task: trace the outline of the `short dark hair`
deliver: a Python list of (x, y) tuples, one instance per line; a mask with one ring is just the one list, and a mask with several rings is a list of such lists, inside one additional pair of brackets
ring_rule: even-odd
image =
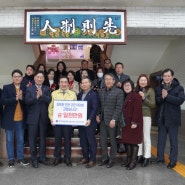
[(85, 62), (87, 62), (87, 64), (90, 63), (86, 60), (82, 60), (81, 63), (81, 64)]
[(133, 92), (134, 88), (134, 82), (132, 80), (128, 79), (129, 80), (125, 80), (122, 84), (122, 88), (123, 90), (123, 86), (127, 83), (131, 83), (130, 84)]
[(29, 67), (33, 69), (33, 71), (35, 71), (35, 67), (32, 65), (28, 64), (26, 67), (26, 69)]
[(96, 72), (97, 72), (101, 69), (103, 72), (104, 74), (104, 69), (101, 67), (97, 67)]
[(19, 73), (22, 77), (23, 75), (23, 74), (21, 70), (19, 69), (14, 69), (11, 74), (13, 78), (13, 76), (15, 73)]
[(168, 68), (166, 70), (165, 68), (162, 72), (162, 76), (165, 74), (163, 73), (171, 72), (171, 75), (174, 76), (174, 71), (172, 69)]
[(60, 81), (60, 80), (64, 78), (65, 80), (66, 78), (69, 84), (69, 78), (68, 77), (64, 75), (60, 75), (58, 79), (58, 84)]
[(84, 76), (86, 77), (82, 77), (81, 81), (79, 82), (82, 83), (82, 80), (86, 79), (91, 83), (92, 83), (90, 79), (91, 78)]
[(123, 69), (124, 67), (123, 63), (119, 62), (118, 61), (115, 65), (115, 69), (117, 65), (121, 65)]
[(49, 68), (51, 69), (48, 69), (47, 74), (48, 74), (52, 71), (53, 71), (55, 75), (55, 70), (53, 68)]
[(34, 76), (39, 75), (37, 74), (42, 74), (44, 78), (45, 76), (45, 75), (43, 71), (38, 70), (38, 71), (35, 72)]
[(104, 75), (104, 80), (106, 76), (111, 76), (114, 81), (115, 79), (115, 77), (112, 73), (108, 73)]
[(75, 78), (75, 72), (71, 70), (70, 69), (67, 73), (67, 76), (70, 72)]
[(80, 72), (81, 75), (83, 71), (86, 71), (89, 77), (89, 74), (87, 69), (82, 69)]

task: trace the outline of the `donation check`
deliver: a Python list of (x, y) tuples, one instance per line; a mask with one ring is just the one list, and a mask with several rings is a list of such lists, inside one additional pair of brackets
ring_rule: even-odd
[(53, 120), (53, 124), (58, 125), (66, 125), (81, 126), (85, 126), (85, 124), (87, 120), (87, 101), (77, 101), (59, 100), (55, 100), (54, 103)]

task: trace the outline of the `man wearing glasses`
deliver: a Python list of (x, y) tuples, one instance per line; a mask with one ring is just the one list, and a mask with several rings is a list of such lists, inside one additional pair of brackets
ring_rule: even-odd
[(16, 147), (18, 163), (24, 166), (30, 165), (29, 164), (24, 158), (24, 125), (25, 119), (24, 121), (25, 116), (24, 111), (25, 113), (24, 100), (23, 91), (23, 87), (21, 86), (21, 82), (23, 78), (23, 74), (22, 73), (19, 69), (16, 69), (12, 71), (12, 79), (13, 83), (6, 85), (3, 86), (1, 101), (4, 106), (2, 125), (5, 130), (6, 134), (6, 146), (8, 157), (9, 162), (8, 163), (8, 167), (14, 167), (15, 163), (14, 146), (14, 131), (16, 134)]

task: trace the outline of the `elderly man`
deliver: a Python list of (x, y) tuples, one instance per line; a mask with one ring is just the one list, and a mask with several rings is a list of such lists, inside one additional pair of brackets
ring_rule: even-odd
[(56, 100), (77, 100), (76, 94), (74, 91), (70, 90), (69, 89), (69, 79), (65, 76), (61, 76), (60, 75), (58, 85), (59, 83), (59, 89), (52, 92), (52, 100), (48, 107), (49, 115), (49, 116), (51, 123), (54, 127), (55, 146), (54, 155), (55, 158), (52, 164), (54, 166), (58, 165), (58, 164), (62, 163), (61, 152), (61, 139), (63, 135), (64, 141), (64, 163), (68, 166), (72, 166), (71, 159), (71, 132), (72, 126), (68, 125), (53, 125), (53, 120), (54, 102)]
[[(117, 151), (116, 134), (116, 127), (119, 117), (120, 117), (123, 105), (123, 92), (121, 89), (114, 87), (115, 79), (114, 75), (110, 73), (111, 74), (107, 74), (104, 76), (105, 84), (105, 88), (99, 90), (98, 95), (99, 95), (100, 107), (98, 112), (97, 121), (97, 122), (101, 122), (100, 129), (100, 142), (102, 150), (102, 159), (99, 165), (100, 166), (107, 164), (106, 165), (107, 168), (111, 168), (113, 165), (116, 155)], [(107, 140), (108, 136), (110, 137), (110, 141), (111, 147), (110, 152), (110, 156), (108, 155), (107, 146)]]
[(89, 78), (85, 77), (83, 78), (82, 78), (80, 86), (81, 86), (82, 92), (80, 92), (78, 96), (78, 100), (87, 101), (87, 118), (86, 125), (84, 126), (79, 126), (80, 145), (81, 145), (82, 149), (83, 158), (80, 164), (84, 164), (87, 163), (86, 168), (89, 168), (94, 167), (94, 166), (96, 162), (97, 144), (96, 143), (95, 132), (97, 127), (96, 116), (98, 108), (98, 96), (96, 92), (93, 92), (95, 91), (91, 89), (91, 82)]
[(38, 168), (37, 149), (37, 141), (38, 131), (39, 133), (39, 162), (45, 165), (49, 165), (49, 162), (46, 161), (46, 141), (45, 143), (46, 136), (47, 124), (48, 116), (47, 114), (48, 110), (48, 106), (51, 100), (50, 89), (47, 85), (43, 85), (45, 78), (44, 73), (41, 71), (37, 71), (34, 76), (34, 78), (35, 84), (27, 88), (25, 99), (25, 101), (27, 105), (27, 121), (29, 133), (29, 140), (32, 165), (34, 168)]

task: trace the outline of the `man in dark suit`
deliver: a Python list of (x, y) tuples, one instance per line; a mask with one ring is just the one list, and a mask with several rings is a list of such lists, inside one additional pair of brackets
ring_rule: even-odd
[[(100, 105), (99, 112), (98, 110), (97, 122), (101, 122), (100, 129), (100, 140), (102, 151), (102, 159), (99, 165), (100, 166), (107, 164), (106, 165), (107, 168), (111, 168), (113, 166), (114, 160), (116, 156), (117, 151), (116, 134), (116, 127), (118, 120), (120, 117), (123, 105), (123, 90), (119, 89), (114, 86), (115, 80), (114, 75), (112, 74), (107, 74), (104, 76), (105, 84), (106, 88), (102, 89), (100, 89), (98, 93), (99, 97)], [(107, 140), (108, 136), (110, 137), (110, 141), (111, 147), (110, 152), (110, 156), (108, 156), (107, 145)]]
[(37, 71), (34, 76), (34, 78), (35, 84), (27, 88), (26, 94), (25, 101), (28, 107), (27, 116), (27, 121), (29, 133), (30, 153), (31, 153), (32, 165), (34, 168), (38, 168), (37, 151), (37, 145), (36, 147), (37, 142), (38, 130), (39, 132), (39, 141), (40, 139), (39, 146), (39, 162), (45, 165), (49, 165), (49, 164), (46, 160), (46, 145), (45, 141), (46, 135), (48, 116), (48, 106), (51, 100), (50, 89), (48, 86), (43, 85), (44, 79), (44, 73), (41, 71)]
[(13, 83), (6, 85), (3, 86), (2, 94), (1, 97), (1, 101), (2, 105), (4, 105), (3, 115), (2, 126), (5, 130), (6, 134), (6, 145), (9, 163), (8, 161), (8, 167), (14, 167), (15, 163), (14, 148), (14, 135), (16, 132), (16, 144), (18, 163), (19, 163), (24, 166), (26, 166), (29, 164), (24, 158), (24, 134), (25, 114), (24, 98), (23, 91), (23, 87), (21, 86), (21, 82), (23, 78), (23, 76), (22, 72), (18, 69), (16, 69), (12, 71), (12, 79)]
[(91, 87), (91, 82), (89, 78), (85, 77), (81, 80), (80, 86), (83, 91), (84, 92), (80, 92), (78, 96), (78, 100), (87, 101), (87, 118), (86, 125), (84, 126), (79, 126), (80, 144), (82, 148), (83, 159), (81, 160), (80, 164), (84, 164), (87, 163), (86, 168), (90, 168), (94, 166), (96, 162), (97, 143), (96, 142), (95, 133), (97, 126), (96, 120), (96, 116), (98, 108), (98, 97), (97, 93), (92, 90)]
[(162, 80), (160, 84), (156, 89), (156, 103), (158, 107), (157, 115), (158, 133), (157, 155), (157, 157), (155, 160), (151, 161), (153, 164), (164, 163), (164, 155), (166, 143), (167, 136), (169, 133), (170, 147), (170, 153), (169, 157), (170, 161), (167, 166), (168, 169), (173, 169), (176, 165), (178, 154), (178, 132), (179, 128), (181, 125), (181, 106), (185, 100), (185, 95), (183, 86), (181, 86), (179, 81), (175, 78), (174, 77), (174, 71), (170, 69), (165, 69), (162, 73)]
[(127, 75), (123, 73), (124, 69), (124, 67), (123, 63), (119, 62), (118, 61), (115, 65), (115, 73), (116, 71), (115, 80), (116, 81), (115, 84), (118, 88), (121, 88), (122, 83), (125, 81), (130, 79), (131, 78)]
[(82, 69), (87, 70), (88, 74), (89, 77), (92, 82), (95, 78), (94, 73), (92, 70), (88, 69), (88, 61), (86, 60), (82, 60), (81, 63), (81, 69), (77, 71), (76, 72), (75, 80), (78, 82), (82, 81), (81, 80), (81, 71), (84, 70)]

